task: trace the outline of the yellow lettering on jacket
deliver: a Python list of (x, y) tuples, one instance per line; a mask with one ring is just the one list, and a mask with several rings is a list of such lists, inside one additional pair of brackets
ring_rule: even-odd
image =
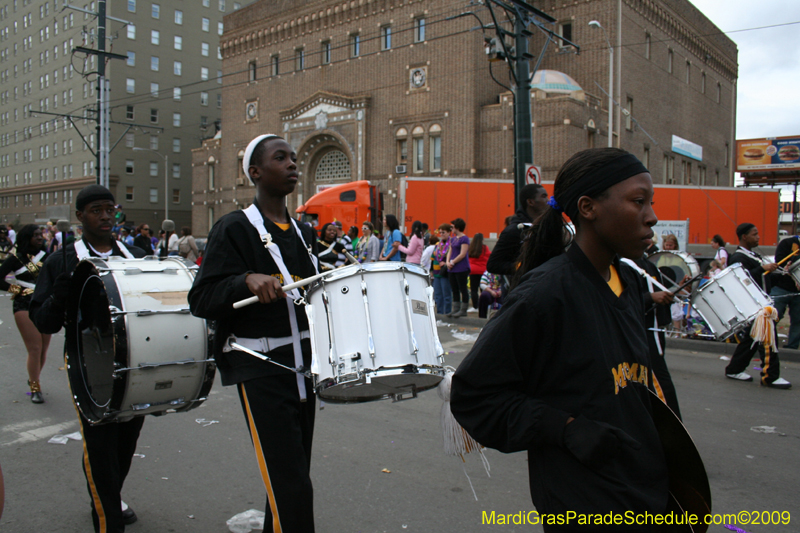
[(640, 383), (646, 386), (648, 385), (648, 377), (649, 371), (647, 367), (638, 363), (631, 364), (624, 362), (619, 364), (616, 368), (612, 367), (611, 371), (614, 382), (615, 394), (619, 394), (619, 390), (627, 387), (628, 383)]

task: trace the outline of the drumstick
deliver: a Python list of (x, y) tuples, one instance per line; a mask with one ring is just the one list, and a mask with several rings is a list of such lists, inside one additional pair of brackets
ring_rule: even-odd
[(778, 261), (777, 265), (780, 266), (784, 263), (789, 259), (795, 255), (799, 253), (800, 253), (800, 249), (794, 251), (779, 262)]
[(358, 260), (355, 257), (345, 250), (344, 253), (344, 254), (349, 261), (354, 264), (359, 264)]
[[(304, 279), (281, 287), (284, 292), (286, 292), (307, 285), (318, 279), (327, 275), (331, 272), (325, 272)], [(233, 304), (233, 309), (238, 309), (258, 302), (258, 296), (253, 296), (239, 301), (238, 301)]]

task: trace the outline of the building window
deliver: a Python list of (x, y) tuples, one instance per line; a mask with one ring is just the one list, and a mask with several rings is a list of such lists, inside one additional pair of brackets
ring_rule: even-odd
[(209, 71), (207, 67), (201, 67), (201, 74), (200, 76), (202, 81), (204, 81), (208, 80), (209, 76)]
[(217, 28), (217, 32), (219, 36), (223, 35), (224, 29), (223, 22), (218, 22)]
[(424, 42), (426, 37), (425, 32), (426, 21), (424, 17), (420, 17), (414, 19), (414, 42)]
[(160, 6), (157, 4), (152, 4), (151, 11), (151, 17), (155, 19), (159, 19), (160, 17)]
[(651, 59), (651, 35), (648, 33), (646, 33), (645, 38), (645, 58), (649, 60)]
[(173, 112), (173, 126), (176, 127), (180, 127), (181, 125), (181, 113), (177, 112)]
[(705, 94), (706, 90), (706, 75), (704, 71), (702, 74), (701, 72), (701, 93), (704, 94)]
[(176, 102), (181, 100), (181, 89), (180, 87), (177, 87), (173, 88), (173, 98)]
[(381, 27), (381, 50), (388, 50), (392, 48), (392, 30), (391, 26), (387, 25)]
[(422, 136), (424, 130), (420, 127), (416, 127), (412, 133), (413, 137), (413, 169), (416, 174), (424, 171), (424, 140)]
[(158, 97), (159, 89), (159, 84), (157, 83), (151, 82), (150, 87), (150, 92), (151, 96), (156, 98)]
[(135, 135), (132, 133), (127, 133), (125, 136), (125, 143), (126, 147), (131, 148), (135, 146)]
[(157, 124), (158, 122), (158, 109), (151, 109), (150, 120), (151, 123)]
[(257, 80), (257, 65), (255, 60), (253, 60), (248, 63), (249, 81), (253, 82)]
[(302, 71), (304, 68), (304, 48), (299, 48), (295, 50), (295, 67), (296, 71)]
[(160, 32), (157, 30), (151, 30), (151, 44), (155, 45), (159, 45), (160, 41)]
[(206, 106), (208, 105), (208, 93), (206, 92), (201, 92), (200, 95), (200, 101), (201, 105)]
[(673, 52), (670, 48), (668, 51), (668, 73), (672, 74), (673, 72), (673, 64), (674, 56)]
[(172, 199), (173, 203), (177, 204), (180, 203), (180, 189), (173, 189), (172, 194)]
[(214, 189), (215, 185), (215, 166), (214, 162), (209, 162), (208, 167), (208, 188), (210, 189)]
[(226, 8), (226, 0), (219, 0), (219, 11), (224, 12), (225, 12)]
[(273, 55), (271, 58), (271, 63), (272, 71), (271, 76), (275, 76), (279, 75), (279, 64), (280, 62), (279, 55)]
[(207, 231), (211, 231), (215, 221), (214, 214), (214, 208), (209, 206), (208, 211), (208, 226)]
[(430, 170), (436, 172), (441, 170), (441, 137), (438, 133), (435, 135), (430, 135)]
[(182, 38), (183, 37), (175, 35), (177, 36), (174, 36), (174, 49), (177, 50), (182, 50)]
[(178, 76), (182, 75), (182, 62), (180, 61), (174, 61), (174, 67), (173, 69), (174, 75), (178, 75)]
[(149, 191), (149, 198), (151, 203), (157, 203), (158, 201), (158, 189), (156, 188), (150, 188)]
[(205, 57), (209, 57), (209, 44), (205, 42), (201, 42), (201, 55)]
[(721, 85), (718, 81), (717, 83), (716, 88), (717, 89), (716, 94), (716, 102), (719, 104), (721, 101), (721, 94), (722, 88), (721, 90)]
[(126, 82), (126, 92), (129, 93), (135, 93), (135, 80), (127, 77)]
[(149, 146), (151, 150), (158, 150), (159, 146), (159, 137), (156, 135), (151, 135), (149, 139)]
[(649, 169), (650, 163), (650, 148), (647, 146), (645, 146), (644, 149), (643, 159), (642, 162), (645, 167)]
[(664, 183), (667, 184), (674, 184), (674, 157), (670, 156), (671, 155), (664, 153), (663, 165)]
[(172, 168), (172, 177), (175, 178), (180, 178), (180, 163), (173, 163)]
[(360, 54), (360, 34), (350, 34), (350, 53), (351, 57), (358, 57)]
[(725, 145), (725, 161), (724, 166), (727, 168), (729, 164), (730, 156), (730, 146), (728, 142), (726, 142)]
[(179, 138), (173, 138), (173, 145), (172, 149), (173, 153), (180, 153), (181, 149), (181, 139)]
[(698, 185), (703, 186), (707, 185), (706, 184), (706, 172), (707, 170), (705, 166), (699, 166), (698, 168), (699, 172), (699, 176)]
[(127, 8), (128, 12), (135, 13), (136, 11), (136, 0), (127, 0)]
[(633, 97), (627, 97), (626, 102), (626, 106), (625, 110), (628, 113), (623, 113), (625, 116), (625, 126), (628, 131), (633, 131), (633, 122), (632, 118), (633, 106)]
[(130, 40), (135, 40), (136, 36), (136, 29), (135, 25), (131, 24), (130, 23), (127, 27), (127, 38)]
[(686, 78), (685, 80), (688, 85), (690, 82), (691, 67), (691, 63), (690, 61), (686, 61)]
[(216, 100), (216, 104), (217, 108), (221, 108), (222, 106), (222, 94), (218, 92)]
[(153, 177), (157, 177), (158, 175), (158, 162), (152, 162), (151, 160), (150, 165), (150, 176)]
[(559, 35), (565, 40), (561, 40), (561, 47), (571, 46), (567, 41), (572, 41), (572, 30), (573, 28), (571, 20), (570, 22), (564, 22), (560, 24)]
[(132, 160), (126, 160), (126, 173), (129, 174), (133, 174), (134, 172), (134, 161)]
[(134, 199), (134, 187), (132, 186), (127, 186), (126, 189), (125, 197), (126, 201), (133, 201)]
[(330, 41), (323, 41), (321, 44), (321, 63), (324, 65), (330, 64), (331, 60), (331, 45)]
[(159, 71), (159, 58), (156, 56), (151, 56), (151, 71)]
[(174, 16), (174, 20), (175, 24), (182, 25), (183, 23), (183, 12), (180, 10), (175, 10)]
[(135, 52), (131, 51), (127, 51), (127, 65), (130, 66), (135, 66)]
[(210, 20), (207, 18), (203, 17), (201, 20), (201, 27), (202, 31), (207, 32), (209, 32), (210, 26)]
[(397, 146), (397, 165), (406, 165), (408, 160), (408, 142), (407, 138), (408, 134), (407, 130), (405, 128), (401, 128), (396, 132)]

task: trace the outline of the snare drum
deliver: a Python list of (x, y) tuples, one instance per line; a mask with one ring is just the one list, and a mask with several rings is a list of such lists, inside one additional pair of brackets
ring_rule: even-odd
[(788, 272), (796, 283), (800, 286), (800, 261), (796, 260), (790, 267)]
[(156, 258), (130, 259), (112, 257), (106, 260), (94, 258), (80, 262), (72, 277), (65, 330), (67, 350), (67, 370), (73, 397), (83, 416), (92, 424), (127, 420), (134, 416), (191, 410), (204, 401), (213, 383), (215, 367), (210, 351), (206, 321), (190, 315), (187, 297), (196, 269), (177, 257), (160, 260)]
[[(650, 255), (646, 258), (658, 267), (659, 271), (677, 286), (681, 286), (681, 280), (686, 276), (693, 278), (700, 274), (700, 268), (698, 263), (692, 255), (686, 252), (671, 250), (663, 250)], [(691, 289), (696, 289), (699, 283), (699, 280), (691, 285)]]
[(774, 305), (772, 300), (761, 288), (741, 265), (737, 263), (725, 269), (715, 276), (695, 292), (690, 299), (691, 307), (700, 314), (717, 340), (722, 340), (746, 328), (763, 307)]
[(417, 392), (436, 387), (444, 376), (444, 358), (435, 323), (433, 292), (426, 270), (418, 266), (406, 263), (386, 262), (347, 266), (336, 270), (310, 287), (306, 296), (313, 356), (312, 367), (318, 396), (325, 401), (337, 403), (355, 403), (390, 398), (398, 400), (416, 396)]

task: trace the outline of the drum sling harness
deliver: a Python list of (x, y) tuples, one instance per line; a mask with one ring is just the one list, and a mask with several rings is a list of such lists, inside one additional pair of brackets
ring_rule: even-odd
[[(293, 346), (295, 369), (289, 369), (295, 372), (299, 396), (301, 401), (305, 401), (307, 397), (304, 376), (299, 370), (303, 365), (302, 351), (300, 343), (303, 336), (299, 330), (293, 302), (291, 298), (285, 298), (292, 334), (291, 338), (287, 337), (279, 338), (245, 339), (237, 339), (233, 340), (229, 338), (227, 344), (233, 342), (243, 347), (252, 350), (248, 344), (260, 347), (274, 348), (289, 344)], [(252, 226), (256, 229), (264, 246), (270, 253), (285, 280), (291, 280), (292, 278), (284, 262), (278, 245), (273, 242), (271, 236), (267, 231), (260, 211), (254, 202), (244, 212)], [(304, 246), (308, 252), (316, 273), (317, 269), (317, 262), (310, 248), (306, 243), (299, 228), (294, 220), (289, 217), (291, 223)], [(298, 289), (292, 289), (289, 293), (293, 299), (300, 300), (300, 295)], [(283, 366), (268, 358), (269, 362)], [(307, 339), (308, 331), (303, 332)]]

